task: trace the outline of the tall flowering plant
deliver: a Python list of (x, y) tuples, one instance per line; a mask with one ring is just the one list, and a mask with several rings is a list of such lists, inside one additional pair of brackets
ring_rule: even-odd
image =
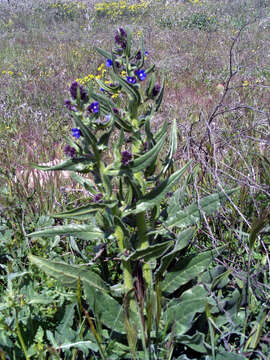
[[(138, 358), (137, 350), (143, 349), (143, 358), (148, 359), (152, 351), (158, 351), (160, 338), (175, 321), (175, 312), (179, 302), (170, 303), (169, 298), (178, 288), (200, 274), (209, 264), (216, 250), (192, 256), (188, 262), (181, 262), (177, 256), (187, 247), (194, 234), (194, 224), (200, 219), (202, 211), (208, 215), (217, 209), (225, 194), (212, 195), (183, 209), (180, 208), (178, 184), (188, 168), (189, 164), (174, 172), (174, 154), (177, 148), (177, 121), (172, 122), (170, 134), (166, 120), (158, 131), (153, 130), (152, 122), (160, 108), (164, 91), (164, 77), (158, 82), (155, 67), (144, 60), (148, 55), (142, 39), (139, 49), (132, 50), (133, 44), (130, 32), (120, 27), (115, 34), (115, 45), (111, 52), (95, 48), (106, 60), (106, 79), (96, 79), (97, 85), (85, 88), (77, 82), (71, 83), (70, 98), (64, 103), (73, 118), (72, 137), (64, 149), (68, 159), (53, 167), (37, 166), (44, 170), (69, 170), (77, 181), (89, 191), (89, 197), (84, 205), (55, 215), (56, 218), (73, 219), (70, 224), (51, 227), (34, 232), (28, 236), (72, 235), (79, 239), (92, 242), (97, 250), (96, 257), (106, 253), (108, 246), (115, 248), (115, 261), (120, 262), (121, 273), (117, 278), (121, 280), (115, 284), (108, 277), (108, 267), (101, 277), (89, 266), (76, 266), (42, 259), (30, 254), (30, 260), (50, 275), (58, 279), (66, 286), (77, 288), (79, 307), (89, 321), (89, 317), (80, 300), (83, 291), (88, 306), (95, 318), (97, 324), (89, 323), (96, 338), (102, 358), (106, 358), (106, 352), (96, 331), (99, 323), (114, 332), (125, 334), (134, 360)], [(185, 326), (178, 325), (179, 334), (183, 334), (192, 327), (192, 319), (199, 310), (196, 306), (189, 310), (188, 321), (184, 320)], [(196, 287), (193, 295), (202, 298), (203, 304), (207, 303), (207, 295), (202, 287)], [(87, 178), (78, 174), (89, 174)]]

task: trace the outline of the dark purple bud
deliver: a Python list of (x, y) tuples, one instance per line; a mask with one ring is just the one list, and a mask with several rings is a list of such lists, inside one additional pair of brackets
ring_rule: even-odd
[(143, 150), (146, 151), (148, 147), (148, 142), (144, 142), (143, 145)]
[(123, 37), (127, 37), (127, 33), (125, 31), (121, 26), (118, 31), (119, 31), (121, 36)]
[(118, 109), (114, 107), (112, 110), (113, 110), (114, 114), (118, 115), (119, 114), (119, 110)]
[(74, 81), (71, 85), (70, 88), (70, 92), (71, 96), (75, 101), (77, 98), (77, 93), (79, 88), (79, 92), (80, 98), (83, 102), (87, 102), (88, 100), (88, 94), (86, 90), (81, 86), (80, 86), (78, 82)]
[(71, 157), (71, 158), (75, 157), (76, 153), (76, 149), (70, 146), (71, 145), (66, 145), (64, 149), (64, 154), (67, 156)]
[(122, 155), (121, 162), (122, 164), (126, 166), (129, 164), (132, 159), (132, 154), (128, 151), (124, 150), (126, 151), (121, 152), (121, 157)]
[(115, 36), (115, 41), (117, 44), (121, 44), (121, 38), (119, 34), (117, 32)]
[(65, 101), (64, 99), (64, 105), (68, 110), (72, 111), (76, 111), (77, 109), (72, 103), (70, 100), (66, 99)]
[(93, 202), (97, 203), (101, 201), (103, 197), (102, 193), (99, 193), (93, 196)]
[(159, 94), (161, 88), (159, 84), (157, 82), (154, 86), (153, 90), (152, 91), (152, 96), (155, 97)]
[(121, 44), (122, 49), (126, 49), (127, 44), (126, 41), (122, 41)]
[(136, 60), (140, 60), (142, 57), (141, 51), (139, 50), (136, 55), (136, 57), (135, 55)]

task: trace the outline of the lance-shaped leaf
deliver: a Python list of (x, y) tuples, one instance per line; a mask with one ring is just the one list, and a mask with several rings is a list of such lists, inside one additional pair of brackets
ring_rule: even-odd
[(148, 83), (145, 93), (147, 97), (151, 98), (152, 96), (152, 92), (154, 88), (155, 84), (155, 73), (152, 73), (151, 77)]
[(32, 263), (36, 265), (48, 275), (53, 277), (59, 281), (65, 286), (76, 289), (77, 288), (78, 278), (83, 284), (83, 288), (88, 302), (95, 316), (99, 318), (105, 325), (118, 332), (123, 333), (125, 332), (122, 315), (122, 308), (120, 304), (109, 295), (109, 288), (105, 282), (95, 273), (85, 267), (79, 267), (59, 262), (56, 262), (43, 259), (30, 254), (29, 258)]
[(171, 128), (170, 141), (170, 147), (166, 158), (165, 161), (164, 167), (162, 171), (164, 173), (170, 168), (173, 163), (173, 157), (177, 149), (177, 124), (175, 118), (174, 120)]
[(108, 327), (114, 331), (124, 334), (126, 331), (123, 321), (123, 313), (122, 306), (113, 298), (109, 294), (90, 285), (87, 282), (83, 281), (85, 296), (86, 294), (86, 300), (90, 307), (96, 319), (100, 322)]
[(118, 114), (114, 113), (113, 112), (113, 116), (115, 120), (115, 124), (120, 130), (122, 129), (126, 131), (127, 132), (132, 132), (132, 126), (120, 117)]
[(156, 112), (158, 111), (162, 101), (164, 92), (165, 82), (165, 75), (163, 74), (162, 82), (160, 91), (157, 97), (156, 102)]
[(173, 259), (175, 258), (176, 254), (187, 246), (192, 238), (194, 233), (194, 229), (190, 228), (183, 231), (177, 235), (177, 238), (173, 249), (168, 253), (161, 258), (161, 262), (159, 267), (155, 273), (155, 278), (158, 280), (162, 277), (165, 271), (169, 266)]
[(107, 200), (100, 203), (92, 203), (88, 205), (82, 206), (68, 211), (53, 215), (53, 217), (58, 218), (81, 218), (81, 217), (97, 211), (106, 208), (112, 208), (117, 205), (118, 202), (115, 200)]
[(137, 105), (141, 103), (141, 96), (139, 92), (134, 86), (130, 84), (125, 80), (120, 77), (121, 76), (116, 75), (116, 81), (125, 89), (127, 94), (128, 94), (129, 98), (133, 99), (133, 100)]
[(204, 252), (198, 255), (193, 255), (186, 257), (181, 258), (178, 263), (174, 267), (174, 268), (167, 273), (162, 283), (162, 290), (166, 293), (170, 294), (177, 290), (181, 286), (200, 275), (209, 265), (214, 259), (225, 247), (218, 247), (217, 249)]
[(147, 194), (140, 200), (138, 202), (135, 208), (124, 211), (124, 216), (125, 216), (132, 213), (135, 214), (145, 211), (152, 208), (156, 205), (157, 205), (164, 199), (166, 194), (173, 186), (177, 185), (180, 179), (183, 175), (189, 166), (191, 162), (187, 164), (181, 169), (173, 174), (172, 175), (153, 190)]
[(96, 50), (96, 51), (107, 59), (110, 59), (111, 57), (111, 53), (108, 52), (100, 48), (96, 47), (93, 48)]
[(192, 325), (192, 321), (196, 313), (200, 313), (204, 312), (206, 304), (207, 304), (209, 295), (202, 285), (198, 285), (186, 291), (185, 291), (181, 298), (176, 300), (174, 299), (168, 304), (168, 308), (165, 314), (171, 324), (174, 324), (174, 331), (177, 336), (183, 335), (189, 330)]
[(81, 157), (67, 160), (59, 164), (51, 166), (43, 165), (31, 164), (32, 167), (38, 169), (38, 170), (51, 171), (59, 171), (64, 170), (82, 172), (88, 172), (90, 164), (92, 163), (93, 159), (94, 158), (89, 156), (87, 157)]
[(118, 168), (113, 165), (109, 166), (105, 169), (105, 174), (108, 175), (114, 176), (122, 174), (126, 172), (128, 173), (131, 171), (132, 173), (136, 173), (144, 170), (149, 166), (151, 165), (158, 155), (164, 143), (166, 138), (166, 134), (163, 135), (163, 136), (153, 148), (149, 151), (134, 160), (131, 165), (127, 166), (122, 166), (119, 161), (119, 166)]
[(140, 158), (135, 159), (130, 167), (130, 170), (134, 173), (145, 170), (148, 166), (150, 166), (152, 162), (156, 159), (164, 143), (166, 138), (166, 134), (163, 135), (163, 136), (152, 149), (139, 157)]
[(201, 219), (201, 211), (208, 215), (215, 213), (218, 209), (221, 206), (222, 202), (226, 200), (228, 196), (232, 194), (240, 188), (236, 188), (231, 190), (226, 193), (222, 192), (210, 195), (199, 200), (199, 202), (195, 202), (184, 209), (177, 212), (173, 212), (168, 214), (168, 218), (164, 224), (168, 227), (184, 227), (193, 225)]
[(105, 106), (108, 110), (108, 111), (113, 107), (115, 106), (115, 103), (110, 99), (104, 95), (100, 94), (93, 93), (91, 96), (93, 99), (97, 101), (101, 104)]
[(52, 277), (61, 282), (61, 285), (76, 289), (79, 278), (86, 284), (95, 289), (103, 293), (108, 293), (109, 289), (105, 282), (95, 273), (88, 268), (90, 267), (80, 266), (80, 267), (59, 262), (52, 261), (40, 258), (31, 254), (29, 256), (30, 261), (37, 266), (48, 275)]
[(98, 192), (94, 184), (88, 179), (73, 172), (72, 171), (71, 176), (72, 178), (87, 190), (94, 194), (96, 194)]
[(127, 257), (123, 258), (127, 261), (134, 260), (132, 261), (138, 260), (142, 260), (142, 259), (146, 262), (154, 260), (158, 258), (171, 247), (173, 246), (173, 241), (166, 241), (166, 242), (158, 244), (148, 246), (147, 248), (143, 249), (139, 249), (134, 252)]
[(93, 225), (92, 225), (67, 224), (69, 225), (62, 225), (51, 227), (47, 227), (29, 234), (27, 236), (31, 237), (36, 236), (48, 236), (63, 235), (74, 236), (81, 239), (86, 240), (96, 240), (104, 238), (104, 235), (102, 231), (97, 227)]
[(96, 138), (92, 133), (88, 127), (84, 124), (80, 118), (80, 116), (76, 116), (75, 119), (76, 124), (80, 129), (83, 135), (86, 142), (92, 147), (95, 154), (96, 156), (98, 151), (97, 148), (97, 142)]

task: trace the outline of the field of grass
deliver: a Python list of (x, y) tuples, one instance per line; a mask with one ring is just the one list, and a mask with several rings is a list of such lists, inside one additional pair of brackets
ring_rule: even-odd
[[(0, 296), (0, 359), (138, 359), (267, 360), (270, 352), (269, 314), (270, 296), (269, 218), (270, 181), (270, 2), (266, 0), (206, 0), (78, 1), (26, 0), (22, 2), (1, 0), (0, 5)], [(162, 334), (146, 357), (144, 345), (138, 342), (136, 356), (130, 349), (131, 340), (113, 335), (95, 319), (96, 333), (91, 327), (91, 322), (80, 307), (86, 308), (86, 299), (78, 290), (65, 287), (51, 276), (42, 273), (28, 259), (29, 254), (74, 265), (89, 264), (96, 274), (103, 275), (102, 262), (93, 260), (98, 252), (98, 245), (74, 236), (25, 237), (30, 233), (46, 226), (70, 224), (70, 219), (54, 219), (51, 215), (92, 201), (92, 196), (71, 178), (62, 177), (61, 172), (51, 172), (47, 175), (32, 168), (31, 163), (41, 164), (65, 158), (64, 150), (74, 125), (63, 101), (69, 97), (69, 87), (74, 80), (87, 87), (106, 76), (104, 61), (94, 47), (112, 50), (115, 31), (120, 27), (129, 30), (137, 43), (143, 37), (147, 55), (145, 64), (155, 64), (159, 82), (165, 73), (165, 88), (162, 105), (152, 120), (151, 128), (155, 133), (167, 120), (170, 126), (176, 121), (178, 145), (174, 157), (174, 172), (192, 160), (187, 176), (181, 186), (180, 206), (185, 207), (211, 194), (239, 187), (213, 215), (202, 212), (193, 237), (185, 255), (201, 254), (210, 249), (225, 245), (225, 251), (212, 262), (210, 268), (217, 271), (212, 284), (205, 273), (199, 273), (195, 283), (211, 285), (212, 297), (218, 303), (205, 306), (208, 330), (200, 328), (198, 313), (192, 320), (193, 328), (177, 337), (173, 325), (164, 326)], [(108, 265), (106, 269), (110, 274), (110, 287), (121, 283), (123, 275), (118, 261), (112, 261), (120, 255), (112, 242), (107, 249)], [(195, 279), (191, 279), (186, 288), (169, 295), (170, 302), (179, 297)], [(119, 302), (119, 290), (115, 289), (114, 297)], [(176, 256), (172, 265), (182, 256), (181, 251)], [(210, 308), (215, 306), (219, 309), (211, 313)], [(101, 348), (99, 335), (106, 352)]]

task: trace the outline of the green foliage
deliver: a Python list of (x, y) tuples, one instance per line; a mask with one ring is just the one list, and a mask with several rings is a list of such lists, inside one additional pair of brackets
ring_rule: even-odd
[(201, 12), (197, 12), (199, 13), (194, 13), (184, 18), (181, 23), (184, 29), (197, 29), (205, 31), (210, 31), (215, 30), (217, 24), (216, 19), (215, 17), (211, 16), (208, 14)]

